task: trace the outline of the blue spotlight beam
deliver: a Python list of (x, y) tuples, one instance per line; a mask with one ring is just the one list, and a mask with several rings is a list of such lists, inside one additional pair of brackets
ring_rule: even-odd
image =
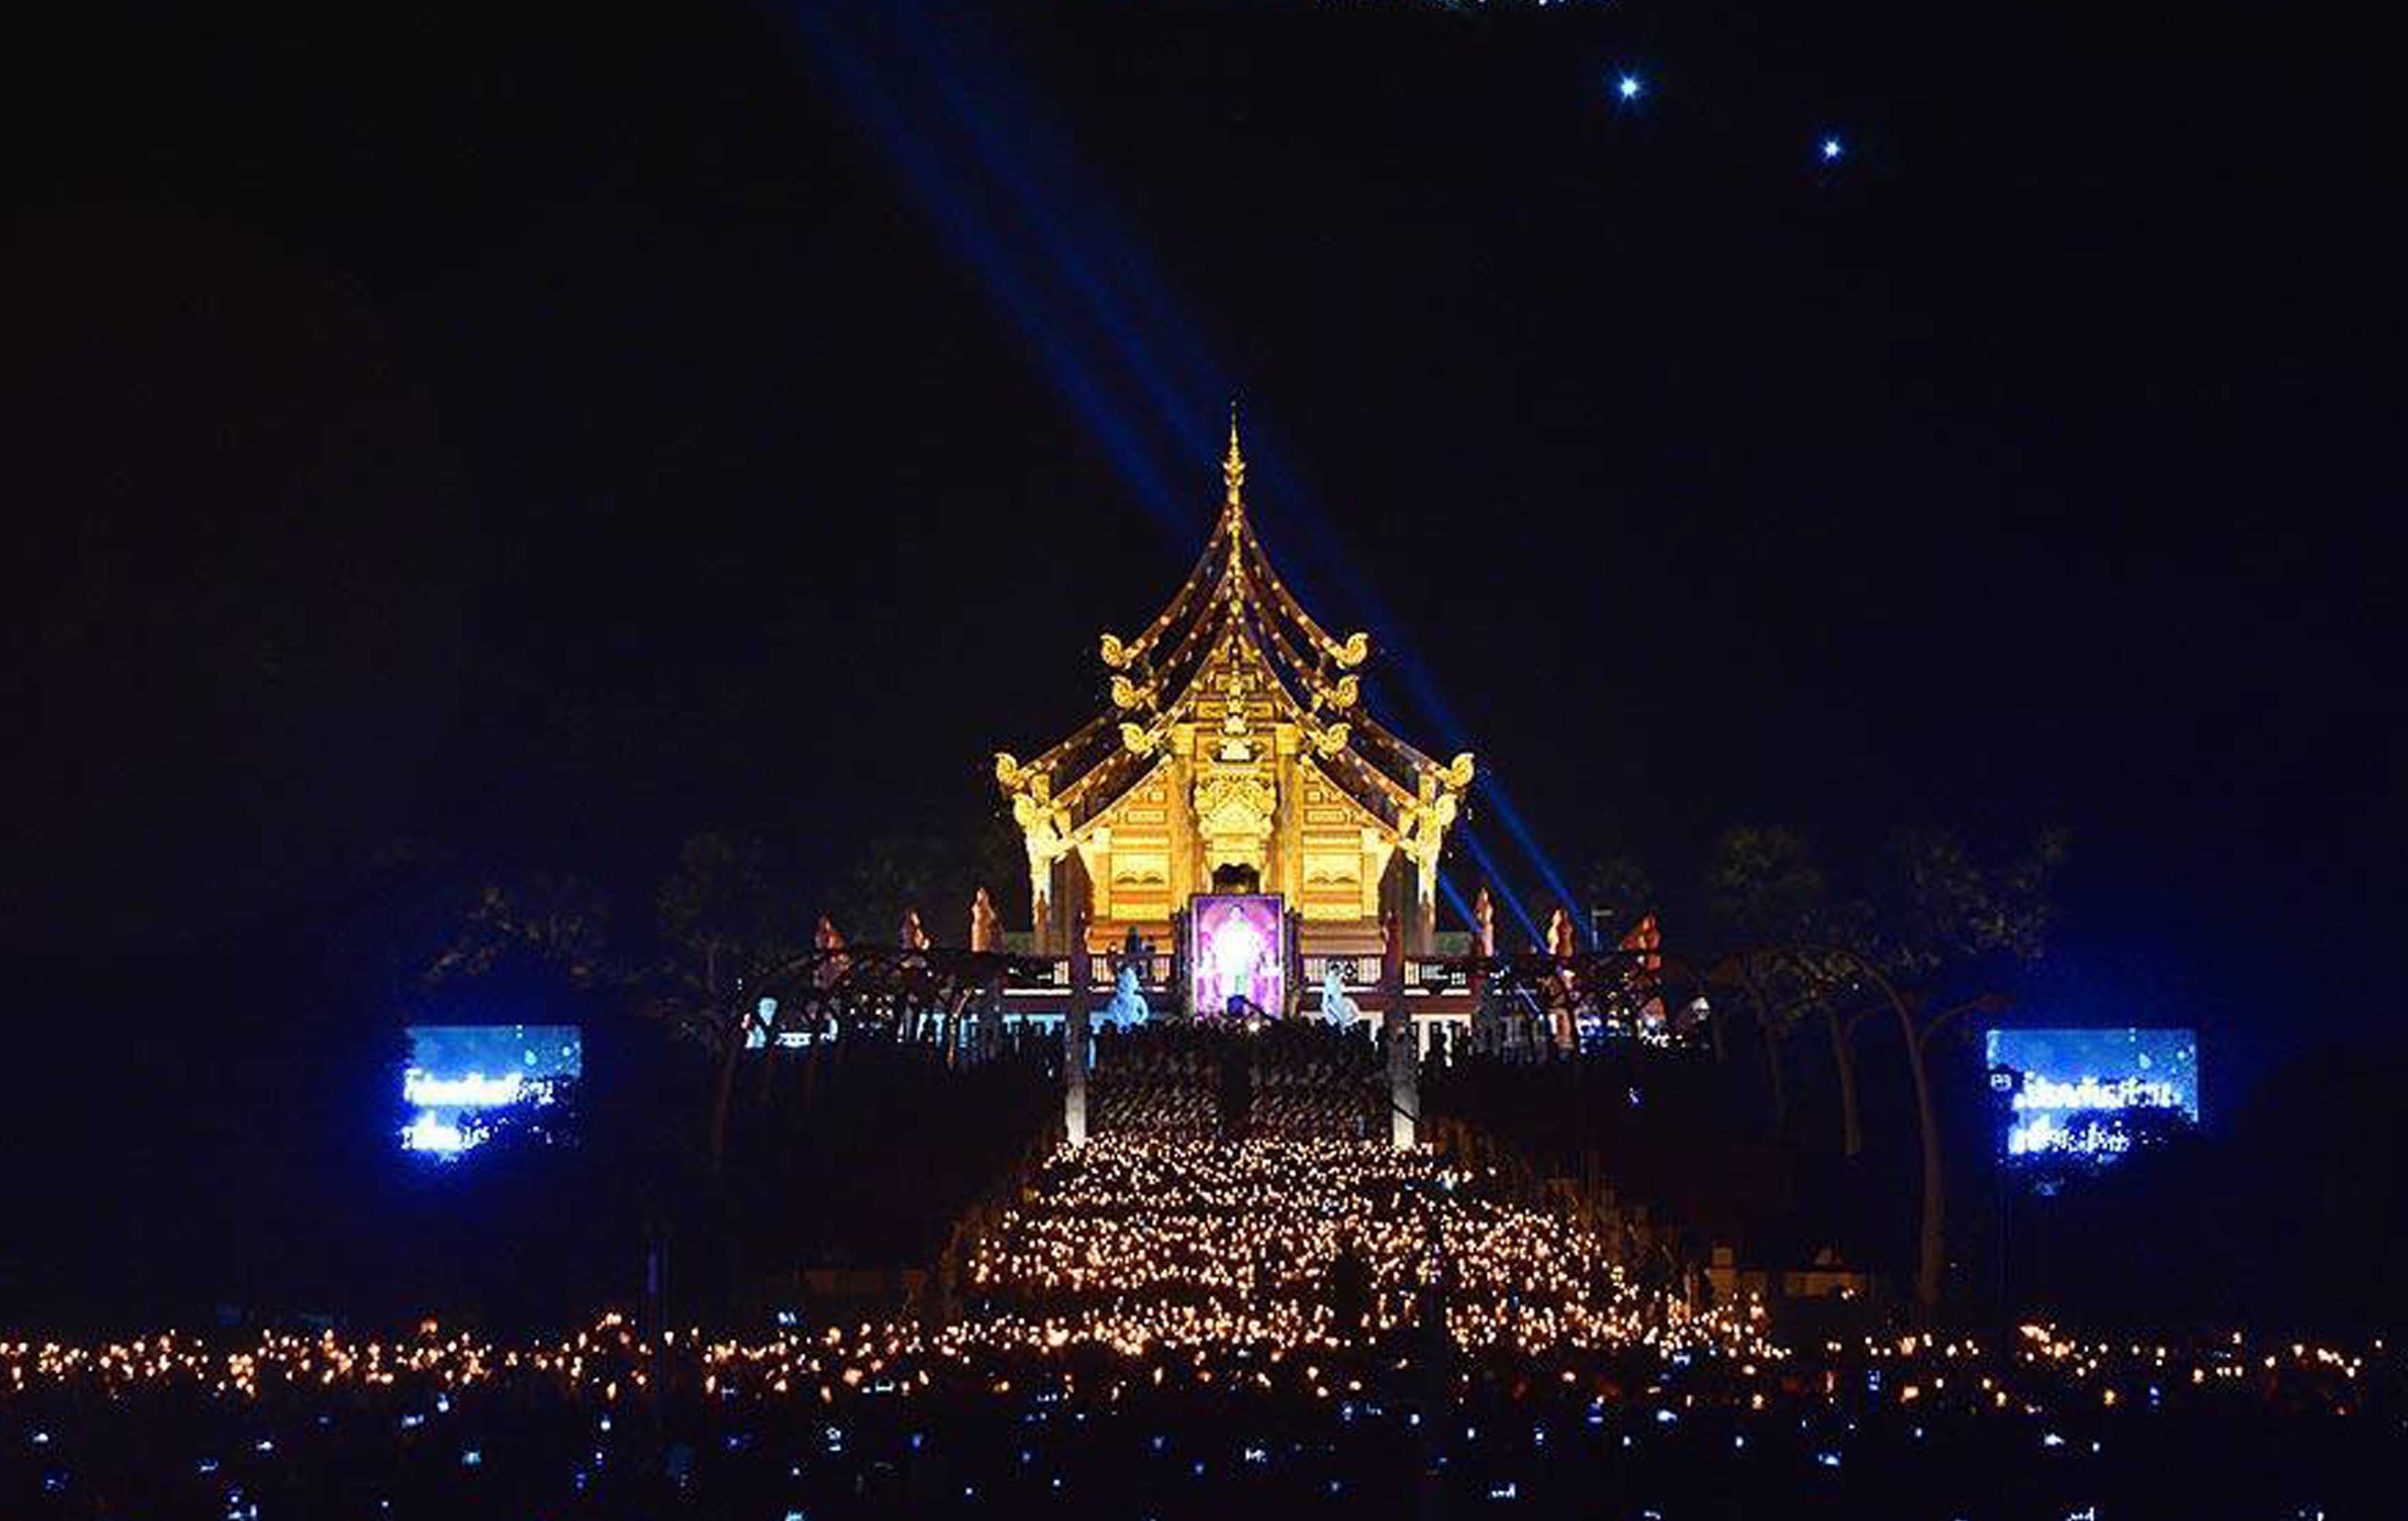
[[(1026, 227), (1090, 309), (1097, 325), (1154, 409), (1156, 422), (1172, 435), (1180, 457), (1211, 456), (1219, 448), (1211, 408), (1196, 404), (1231, 394), (1227, 377), (1202, 353), (1203, 346), (1179, 319), (1142, 251), (1093, 196), (1079, 205), (1080, 235), (1073, 235), (1069, 213), (1047, 203), (1046, 184), (1074, 184), (1078, 179), (1070, 152), (1035, 106), (1018, 94), (1001, 70), (978, 71), (974, 62), (966, 63), (939, 28), (924, 27), (939, 70), (939, 86), (987, 171), (1013, 191)], [(996, 125), (1008, 117), (1014, 126), (1008, 136)], [(1180, 541), (1183, 548), (1193, 531), (1182, 531)]]
[[(1439, 693), (1425, 666), (1397, 632), (1375, 588), (1354, 569), (1352, 559), (1337, 548), (1334, 534), (1322, 514), (1307, 510), (1297, 517), (1314, 543), (1320, 559), (1335, 567), (1341, 591), (1363, 610), (1388, 667), (1401, 680), (1404, 696), (1431, 725), (1449, 750), (1477, 749)], [(1493, 765), (1484, 768), (1480, 784), (1483, 800), (1539, 875), (1542, 884), (1573, 918), (1584, 941), (1591, 932), (1565, 879), (1527, 825)], [(1267, 452), (1268, 484), (1276, 495), (1301, 502), (1305, 495), (1273, 453)], [(1481, 863), (1492, 881), (1510, 897), (1501, 875), (1484, 858)], [(1288, 578), (1293, 583), (1300, 580), (1291, 569)]]
[(1132, 486), (1142, 505), (1170, 531), (1192, 538), (1196, 517), (1193, 492), (1173, 489), (1160, 450), (1146, 441), (1141, 419), (1126, 414), (1081, 337), (1090, 322), (1071, 293), (1048, 286), (1049, 262), (1025, 235), (1032, 217), (1023, 209), (1000, 203), (995, 187), (971, 156), (938, 130), (951, 113), (934, 108), (915, 87), (927, 76), (928, 29), (897, 28), (888, 41), (902, 50), (902, 57), (870, 62), (867, 38), (840, 29), (833, 11), (807, 5), (795, 9), (805, 42), (842, 98), (872, 134), (949, 246), (963, 258), (1029, 345), (1040, 366)]
[(1467, 827), (1458, 826), (1455, 835), (1470, 853), (1475, 862), (1508, 911), (1525, 930), (1534, 947), (1545, 950), (1544, 939), (1537, 925), (1509, 883), (1477, 834)]
[[(839, 93), (892, 159), (906, 184), (1029, 344), (1040, 366), (1156, 521), (1183, 546), (1195, 537), (1198, 495), (1178, 487), (1193, 463), (1214, 453), (1219, 409), (1230, 390), (1204, 344), (1170, 301), (1143, 250), (1109, 222), (1063, 140), (1012, 82), (993, 49), (971, 52), (973, 17), (932, 17), (917, 0), (870, 7), (848, 29), (828, 7), (796, 7), (800, 32)], [(1361, 610), (1410, 700), (1453, 750), (1474, 748), (1323, 514), (1276, 457), (1257, 440), (1258, 476), (1274, 498), (1293, 504), (1292, 519), (1337, 571), (1340, 588)], [(1483, 780), (1484, 799), (1546, 886), (1569, 910), (1576, 901), (1493, 770)], [(1529, 914), (1468, 829), (1463, 838), (1516, 918), (1539, 939)]]
[(1438, 879), (1441, 894), (1465, 925), (1476, 926), (1477, 921), (1471, 906), (1465, 898), (1450, 876), (1441, 869)]

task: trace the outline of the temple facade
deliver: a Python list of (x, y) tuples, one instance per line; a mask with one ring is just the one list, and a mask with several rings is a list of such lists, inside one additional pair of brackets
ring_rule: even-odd
[(1130, 931), (1168, 948), (1191, 900), (1204, 894), (1260, 894), (1281, 898), (1295, 940), (1290, 955), (1377, 956), (1386, 915), (1400, 924), (1409, 954), (1431, 948), (1440, 854), (1475, 771), (1469, 753), (1442, 764), (1392, 735), (1363, 710), (1359, 673), (1370, 653), (1366, 634), (1334, 638), (1296, 601), (1266, 557), (1244, 508), (1245, 469), (1234, 421), (1223, 466), (1226, 497), (1199, 560), (1156, 617), (1132, 637), (1101, 636), (1111, 708), (1027, 762), (998, 753), (994, 769), (1025, 842), (1038, 952), (1063, 954), (1082, 921), (1092, 952), (1122, 944)]

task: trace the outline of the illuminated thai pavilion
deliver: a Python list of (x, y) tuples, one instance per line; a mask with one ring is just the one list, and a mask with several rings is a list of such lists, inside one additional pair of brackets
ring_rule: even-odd
[(1262, 892), (1282, 897), (1300, 942), (1294, 952), (1315, 956), (1377, 955), (1384, 913), (1398, 916), (1410, 952), (1426, 952), (1432, 940), (1440, 856), (1475, 768), (1469, 753), (1442, 765), (1379, 725), (1363, 709), (1358, 673), (1370, 653), (1366, 634), (1333, 638), (1291, 595), (1268, 560), (1244, 507), (1245, 466), (1233, 421), (1224, 468), (1225, 501), (1200, 558), (1162, 611), (1135, 637), (1101, 636), (1112, 708), (1026, 763), (998, 753), (995, 769), (1026, 844), (1038, 950), (1060, 954), (1082, 911), (1092, 950), (1119, 945), (1132, 929), (1159, 947), (1170, 944), (1175, 918), (1197, 894)]

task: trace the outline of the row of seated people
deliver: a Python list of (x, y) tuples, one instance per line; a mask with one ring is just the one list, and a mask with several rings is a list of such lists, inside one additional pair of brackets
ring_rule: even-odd
[(1255, 1088), (1246, 1118), (1245, 1129), (1249, 1135), (1283, 1140), (1354, 1139), (1369, 1134), (1374, 1115), (1373, 1102), (1377, 1090), (1367, 1082), (1268, 1084)]
[(1096, 1082), (1090, 1089), (1090, 1126), (1098, 1132), (1215, 1138), (1226, 1130), (1221, 1097), (1210, 1083), (1181, 1080), (1153, 1080), (1127, 1076)]
[(1287, 1139), (1357, 1138), (1370, 1133), (1382, 1061), (1381, 1050), (1358, 1031), (1322, 1024), (1295, 1021), (1268, 1030), (1254, 1068), (1255, 1085), (1248, 1123), (1252, 1134)]
[(1213, 1020), (1153, 1022), (1124, 1027), (1098, 1025), (1095, 1032), (1096, 1064), (1135, 1063), (1205, 1071), (1232, 1060), (1255, 1065), (1295, 1065), (1318, 1060), (1336, 1065), (1378, 1063), (1378, 1046), (1360, 1032), (1304, 1019), (1290, 1019), (1250, 1025)]
[(1339, 1029), (1296, 1020), (1254, 1026), (1213, 1023), (1154, 1025), (1099, 1035), (1090, 1102), (1092, 1122), (1099, 1128), (1160, 1134), (1249, 1133), (1297, 1138), (1354, 1136), (1368, 1131), (1380, 1055), (1370, 1042)]
[(1099, 1133), (1204, 1137), (1243, 1134), (1286, 1140), (1354, 1138), (1370, 1133), (1377, 1092), (1369, 1084), (1266, 1085), (1232, 1103), (1228, 1097), (1205, 1085), (1132, 1083), (1102, 1083), (1090, 1093), (1090, 1125)]

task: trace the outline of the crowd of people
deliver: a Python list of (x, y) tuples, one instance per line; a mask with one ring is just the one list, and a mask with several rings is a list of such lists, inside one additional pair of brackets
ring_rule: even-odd
[[(1685, 1352), (1764, 1353), (1760, 1324), (1742, 1306), (1699, 1312), (1669, 1296), (1643, 1294), (1626, 1280), (1608, 1245), (1568, 1218), (1499, 1198), (1493, 1174), (1467, 1172), (1427, 1148), (1400, 1152), (1382, 1141), (1254, 1138), (1233, 1142), (1113, 1135), (1061, 1151), (970, 1256), (967, 1290), (982, 1321), (1037, 1325), (1117, 1344), (1213, 1348), (1250, 1342), (1269, 1367), (1305, 1346), (1400, 1336), (1469, 1354), (1510, 1342), (1521, 1354), (1570, 1356), (1641, 1342)], [(1350, 1307), (1330, 1292), (1333, 1270), (1342, 1265), (1361, 1275), (1364, 1301)]]
[(1384, 1059), (1380, 1048), (1357, 1030), (1298, 1021), (1267, 1026), (1259, 1036), (1246, 1129), (1247, 1135), (1299, 1139), (1382, 1135), (1387, 1104)]
[(1236, 1028), (1220, 1022), (1152, 1024), (1125, 1029), (1097, 1029), (1090, 1087), (1091, 1123), (1098, 1132), (1208, 1138), (1242, 1135), (1309, 1139), (1322, 1137), (1359, 1138), (1372, 1133), (1386, 1107), (1379, 1049), (1360, 1034), (1291, 1019)]
[(1416, 1514), (1491, 1509), (1590, 1515), (2343, 1516), (2408, 1454), (2400, 1362), (2378, 1346), (2083, 1341), (2040, 1326), (1977, 1338), (1905, 1335), (1783, 1347), (1746, 1305), (1702, 1310), (1636, 1284), (1577, 1223), (1513, 1201), (1484, 1170), (1373, 1142), (1125, 1135), (1060, 1149), (970, 1250), (969, 1299), (960, 1313), (730, 1337), (639, 1327), (615, 1314), (561, 1342), (494, 1343), (429, 1324), (391, 1341), (278, 1332), (229, 1341), (167, 1335), (107, 1344), (0, 1342), (0, 1514), (36, 1516), (838, 1516), (876, 1514), (1007, 1514), (1081, 1507), (1130, 1514), (1225, 1515), (1234, 1504), (1327, 1512), (1369, 1502)]

